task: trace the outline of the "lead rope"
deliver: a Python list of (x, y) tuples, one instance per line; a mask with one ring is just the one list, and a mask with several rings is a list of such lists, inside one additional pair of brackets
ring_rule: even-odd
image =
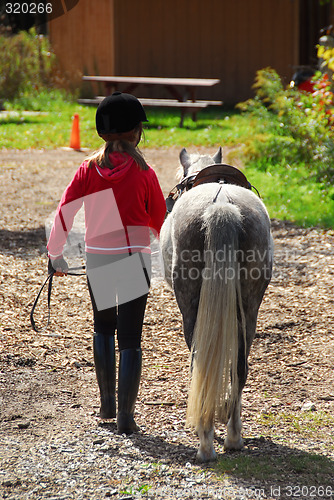
[[(51, 298), (53, 277), (56, 271), (52, 271), (47, 277), (40, 289), (35, 300), (31, 310), (30, 316), (30, 320), (32, 327), (35, 332), (40, 333), (44, 332), (48, 327), (50, 323)], [(40, 297), (44, 288), (48, 283), (48, 294), (47, 299), (48, 313), (47, 322), (46, 326), (40, 329), (37, 328), (36, 323), (34, 319), (34, 313)], [(77, 276), (81, 276), (86, 274), (85, 272), (81, 273), (77, 273), (71, 272), (82, 269), (85, 269), (85, 266), (81, 266), (77, 267), (73, 267), (68, 269), (67, 275)]]

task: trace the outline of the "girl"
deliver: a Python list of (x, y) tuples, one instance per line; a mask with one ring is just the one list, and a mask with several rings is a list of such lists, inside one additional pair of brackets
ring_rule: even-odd
[(49, 271), (56, 271), (55, 276), (67, 275), (68, 266), (62, 255), (63, 249), (75, 215), (84, 202), (85, 213), (85, 234), (87, 278), (94, 318), (94, 329), (93, 346), (95, 367), (101, 402), (100, 417), (106, 419), (116, 417), (116, 401), (115, 394), (116, 378), (115, 335), (116, 331), (120, 355), (119, 366), (117, 428), (119, 433), (129, 434), (138, 430), (133, 414), (140, 382), (142, 361), (141, 340), (143, 322), (149, 286), (150, 262), (150, 229), (158, 235), (164, 219), (166, 210), (165, 200), (155, 173), (147, 164), (137, 146), (142, 136), (142, 122), (147, 121), (145, 111), (137, 98), (129, 94), (115, 92), (100, 103), (96, 113), (96, 130), (105, 142), (104, 146), (82, 163), (64, 193), (58, 207), (48, 243)]

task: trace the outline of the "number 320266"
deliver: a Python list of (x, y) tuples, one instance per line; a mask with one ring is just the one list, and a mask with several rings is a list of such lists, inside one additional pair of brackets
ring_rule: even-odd
[(41, 14), (46, 13), (48, 14), (52, 13), (52, 3), (33, 3), (35, 2), (29, 3), (17, 3), (19, 2), (14, 3), (6, 2), (6, 13), (9, 14)]

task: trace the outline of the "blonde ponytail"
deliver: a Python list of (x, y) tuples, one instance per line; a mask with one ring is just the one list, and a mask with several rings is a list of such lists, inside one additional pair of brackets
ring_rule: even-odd
[[(88, 164), (88, 168), (91, 168), (94, 163), (101, 168), (115, 168), (110, 159), (110, 154), (114, 152), (126, 153), (134, 159), (140, 170), (148, 170), (149, 166), (147, 164), (142, 152), (141, 152), (137, 146), (141, 133), (141, 127), (134, 129), (132, 136), (135, 140), (127, 140), (120, 135), (122, 134), (110, 134), (106, 136), (106, 141), (104, 145), (90, 156), (87, 158)], [(137, 138), (139, 133), (139, 139)]]

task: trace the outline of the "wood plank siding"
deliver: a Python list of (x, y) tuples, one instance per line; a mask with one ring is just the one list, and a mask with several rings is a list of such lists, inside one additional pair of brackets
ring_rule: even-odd
[(106, 74), (114, 74), (114, 35), (113, 4), (114, 0), (79, 0), (78, 4), (72, 9), (64, 15), (53, 20), (48, 23), (48, 29), (52, 47), (59, 61), (61, 69), (74, 84), (81, 85), (81, 78), (83, 74), (89, 71), (93, 74), (97, 73), (106, 72)]
[[(143, 0), (139, 2), (131, 0), (115, 0), (115, 43), (118, 48), (115, 57), (115, 69), (117, 74), (124, 75), (132, 74), (137, 75), (218, 78), (223, 82), (218, 86), (210, 90), (210, 96), (205, 89), (198, 95), (202, 98), (221, 99), (225, 102), (237, 101), (249, 97), (256, 70), (271, 65), (283, 76), (289, 79), (292, 75), (292, 66), (298, 64), (298, 0), (235, 0), (231, 1), (211, 0), (204, 2), (200, 0)], [(136, 22), (131, 23), (129, 19), (133, 18)]]
[[(198, 98), (222, 100), (226, 103), (234, 103), (250, 97), (256, 71), (267, 66), (273, 67), (288, 83), (296, 66), (300, 64), (301, 40), (301, 14), (305, 0), (205, 0), (100, 0), (80, 0), (76, 7), (65, 15), (50, 22), (49, 27), (51, 42), (63, 68), (72, 73), (76, 71), (82, 74), (136, 76), (219, 78), (222, 84), (210, 89), (204, 89), (199, 92)], [(141, 97), (166, 97), (154, 89), (137, 89)], [(316, 6), (319, 0), (311, 0)]]

